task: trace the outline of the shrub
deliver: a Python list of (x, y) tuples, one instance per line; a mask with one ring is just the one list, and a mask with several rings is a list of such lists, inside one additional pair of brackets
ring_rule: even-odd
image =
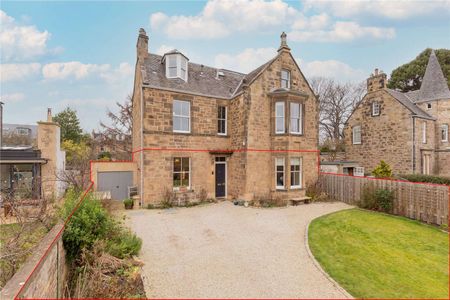
[(365, 209), (376, 209), (376, 205), (375, 192), (376, 188), (374, 184), (370, 182), (364, 185), (362, 190), (360, 203), (359, 201), (358, 206)]
[(111, 238), (113, 239), (108, 240), (106, 251), (113, 256), (120, 258), (124, 258), (133, 256), (138, 254), (140, 249), (142, 245), (142, 240), (134, 234), (128, 229), (123, 229), (118, 231), (118, 233)]
[(206, 202), (207, 200), (208, 194), (206, 190), (207, 189), (201, 188), (197, 196), (198, 200), (201, 202)]
[(372, 171), (372, 174), (377, 178), (388, 178), (392, 177), (392, 170), (390, 166), (383, 160), (381, 160), (379, 165)]
[(311, 197), (311, 200), (314, 201), (324, 201), (328, 200), (328, 196), (323, 192), (321, 188), (320, 183), (317, 179), (316, 181), (312, 183), (308, 183), (306, 186), (306, 189), (305, 194), (307, 197)]
[(400, 177), (409, 181), (414, 182), (421, 182), (439, 184), (450, 185), (450, 178), (448, 177), (437, 176), (420, 174), (409, 174), (405, 175), (401, 175)]
[[(106, 238), (107, 234), (114, 225), (112, 221), (109, 217), (106, 211), (102, 206), (100, 202), (93, 197), (92, 193), (88, 193), (66, 226), (63, 235), (63, 242), (69, 258), (73, 258), (77, 256), (83, 248), (90, 249), (96, 240)], [(80, 199), (81, 194), (72, 189), (71, 189), (66, 193), (65, 201), (62, 207), (61, 214), (64, 220), (68, 217), (77, 204)]]
[(134, 202), (133, 200), (128, 198), (128, 199), (123, 200), (123, 202), (125, 209), (132, 209), (134, 206)]
[(165, 187), (163, 191), (162, 199), (161, 204), (162, 208), (169, 208), (173, 206), (176, 199), (176, 195), (174, 191), (172, 189)]
[[(103, 241), (107, 243), (107, 251), (112, 255), (121, 258), (137, 254), (141, 247), (141, 240), (127, 229), (123, 229), (122, 224), (113, 219), (102, 206), (100, 201), (94, 198), (93, 193), (88, 193), (66, 226), (63, 235), (63, 242), (69, 259), (75, 259), (84, 250), (90, 250), (96, 242)], [(66, 195), (64, 203), (61, 210), (61, 216), (66, 219), (78, 203), (81, 194), (76, 192), (71, 188)]]
[(381, 189), (379, 189), (375, 191), (375, 197), (378, 208), (379, 209), (385, 212), (391, 212), (392, 210), (394, 198), (394, 192), (389, 190)]
[(362, 208), (374, 210), (380, 210), (386, 212), (391, 212), (392, 210), (394, 198), (394, 192), (389, 190), (383, 189), (379, 189), (372, 183), (367, 183), (363, 188), (361, 199), (360, 203), (357, 205)]

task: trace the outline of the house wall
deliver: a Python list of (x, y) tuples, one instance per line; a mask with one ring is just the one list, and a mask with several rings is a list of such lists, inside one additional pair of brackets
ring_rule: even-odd
[[(248, 127), (248, 148), (253, 149), (288, 150), (318, 150), (318, 118), (317, 101), (306, 80), (299, 70), (289, 52), (283, 51), (278, 57), (250, 86), (247, 91), (250, 99), (250, 105)], [(291, 152), (287, 153), (261, 152), (247, 152), (247, 177), (245, 198), (250, 198), (254, 195), (263, 192), (268, 192), (278, 194), (283, 197), (291, 197), (287, 194), (304, 195), (304, 187), (317, 179), (317, 153), (297, 153)], [(280, 134), (276, 134), (274, 125), (276, 101), (285, 101), (285, 108), (289, 107), (289, 101), (301, 103), (304, 107), (303, 135)], [(304, 97), (297, 97), (289, 96), (285, 99), (274, 99), (269, 93), (281, 87), (281, 69), (288, 69), (291, 74), (291, 89), (305, 93)], [(293, 190), (289, 188), (290, 170), (289, 157), (301, 157), (303, 162), (303, 190)], [(285, 156), (285, 181), (286, 189), (281, 191), (275, 189), (275, 157)], [(286, 121), (289, 117), (289, 113), (285, 113)]]
[[(430, 155), (430, 174), (437, 174), (437, 164), (435, 151), (435, 140), (436, 136), (435, 127), (435, 121), (418, 118), (414, 118), (415, 126), (415, 141), (416, 145), (415, 150), (415, 173), (422, 174), (423, 172), (424, 159), (424, 155)], [(423, 143), (423, 124), (426, 123), (426, 143)]]
[[(357, 161), (360, 165), (364, 167), (366, 172), (370, 172), (383, 160), (387, 162), (396, 174), (412, 173), (412, 120), (409, 110), (407, 109), (383, 89), (367, 93), (360, 104), (355, 110), (347, 122), (344, 130), (346, 155), (346, 159)], [(361, 144), (354, 145), (352, 141), (352, 128), (357, 125), (361, 125)], [(380, 116), (372, 116), (372, 104), (374, 100), (380, 103)], [(416, 132), (416, 138), (420, 134)]]
[[(210, 197), (214, 197), (215, 193), (214, 178), (214, 160), (207, 150), (221, 150), (230, 149), (230, 137), (217, 135), (217, 107), (221, 105), (226, 106), (230, 104), (229, 100), (215, 99), (215, 98), (176, 93), (148, 88), (144, 88), (145, 105), (144, 126), (144, 146), (149, 149), (144, 151), (144, 189), (143, 193), (144, 205), (148, 203), (157, 203), (161, 201), (165, 189), (173, 189), (173, 178), (172, 171), (174, 157), (191, 157), (191, 189), (195, 192), (205, 189)], [(191, 101), (191, 133), (173, 133), (172, 115), (173, 100)], [(234, 174), (232, 170), (240, 165), (235, 161), (234, 153), (229, 159), (229, 174)], [(230, 126), (230, 118), (228, 118), (228, 130), (235, 126)], [(164, 150), (168, 148), (181, 150)]]

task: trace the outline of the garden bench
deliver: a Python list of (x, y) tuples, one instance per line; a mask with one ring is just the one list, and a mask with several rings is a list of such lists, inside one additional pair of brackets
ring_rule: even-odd
[(293, 198), (289, 200), (290, 204), (294, 206), (298, 205), (301, 201), (302, 202), (306, 204), (310, 202), (311, 198), (312, 197), (302, 196), (304, 197)]

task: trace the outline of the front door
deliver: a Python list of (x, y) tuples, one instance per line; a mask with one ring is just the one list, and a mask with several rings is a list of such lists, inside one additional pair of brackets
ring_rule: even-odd
[(217, 198), (226, 196), (226, 163), (225, 161), (217, 162), (216, 160), (215, 169), (215, 195)]

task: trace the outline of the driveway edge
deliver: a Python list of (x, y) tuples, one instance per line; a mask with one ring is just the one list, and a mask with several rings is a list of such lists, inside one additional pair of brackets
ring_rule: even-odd
[(331, 283), (342, 293), (345, 298), (350, 299), (354, 299), (354, 297), (352, 296), (342, 287), (321, 267), (320, 263), (316, 260), (309, 247), (309, 240), (308, 235), (310, 223), (315, 219), (313, 219), (307, 222), (305, 233), (304, 236), (305, 246), (307, 253), (310, 258), (315, 266)]

